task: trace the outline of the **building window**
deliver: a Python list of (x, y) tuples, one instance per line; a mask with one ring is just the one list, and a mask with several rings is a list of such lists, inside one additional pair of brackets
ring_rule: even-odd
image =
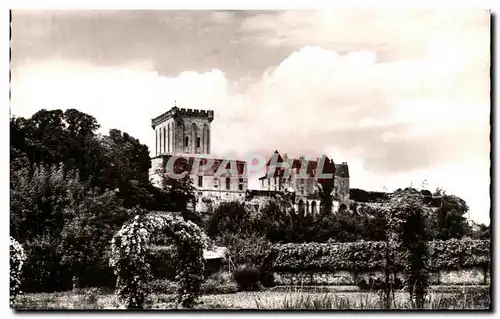
[(344, 186), (345, 186), (345, 181), (341, 181), (341, 185)]
[(163, 150), (164, 152), (168, 151), (166, 149), (167, 142), (166, 135), (166, 129), (167, 128), (163, 127)]
[(226, 178), (226, 189), (229, 190), (230, 188), (230, 178), (228, 178), (230, 177)]
[(213, 182), (214, 184), (214, 188), (218, 188), (218, 179), (216, 178), (215, 177)]
[(243, 185), (241, 182), (239, 185), (239, 190), (242, 191), (243, 189)]
[(201, 147), (201, 138), (199, 137), (197, 137), (196, 142), (196, 147), (199, 147), (197, 148)]
[(201, 187), (203, 186), (203, 176), (198, 176), (198, 186)]
[(184, 146), (187, 147), (189, 146), (189, 138), (190, 137), (186, 136), (184, 142)]

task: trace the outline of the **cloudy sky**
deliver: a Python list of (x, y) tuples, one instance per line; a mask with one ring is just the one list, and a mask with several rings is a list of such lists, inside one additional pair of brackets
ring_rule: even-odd
[[(74, 108), (95, 116), (105, 131), (115, 127), (138, 138), (154, 151), (154, 132), (150, 127), (151, 119), (172, 107), (175, 99), (179, 107), (215, 110), (215, 119), (212, 124), (212, 152), (218, 155), (244, 159), (251, 154), (268, 157), (276, 149), (293, 156), (326, 154), (336, 161), (350, 163), (351, 187), (369, 190), (393, 189), (413, 185), (419, 187), (425, 179), (430, 190), (438, 186), (465, 199), (471, 208), (470, 217), (481, 222), (489, 222), (490, 197), (489, 193), (490, 37), (489, 11), (469, 9), (444, 9), (440, 11), (407, 9), (387, 9), (381, 10), (348, 8), (316, 11), (14, 11), (12, 17), (11, 114), (28, 117), (40, 109)], [(259, 187), (254, 174), (250, 186)]]

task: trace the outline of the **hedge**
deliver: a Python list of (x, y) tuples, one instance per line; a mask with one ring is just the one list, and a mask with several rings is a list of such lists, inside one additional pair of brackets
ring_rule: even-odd
[[(360, 241), (348, 243), (293, 243), (273, 245), (270, 252), (270, 270), (275, 271), (286, 271), (290, 272), (307, 271), (329, 271), (342, 270), (357, 271), (383, 269), (385, 264), (385, 242)], [(434, 241), (428, 242), (429, 262), (428, 261), (429, 270), (456, 269), (472, 267), (485, 267), (489, 265), (489, 240), (474, 240), (466, 238), (460, 240), (454, 239), (446, 241)], [(401, 261), (396, 250), (395, 255), (397, 265), (401, 266)]]

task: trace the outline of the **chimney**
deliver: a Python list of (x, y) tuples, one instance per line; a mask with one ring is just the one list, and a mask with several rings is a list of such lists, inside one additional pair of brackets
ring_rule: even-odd
[(285, 162), (288, 160), (288, 156), (286, 152), (283, 156), (284, 163)]

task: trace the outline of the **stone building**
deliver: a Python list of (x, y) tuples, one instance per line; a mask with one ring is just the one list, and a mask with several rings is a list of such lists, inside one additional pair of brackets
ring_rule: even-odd
[[(153, 119), (152, 124), (156, 139), (155, 148), (155, 155), (152, 159), (152, 165), (150, 177), (157, 186), (161, 186), (161, 177), (173, 171), (173, 167), (179, 163), (183, 165), (183, 171), (188, 171), (191, 179), (196, 190), (195, 195), (196, 199), (195, 208), (198, 212), (209, 212), (213, 206), (224, 201), (245, 201), (253, 207), (257, 207), (276, 194), (284, 195), (287, 191), (292, 190), (295, 195), (295, 211), (306, 214), (317, 214), (321, 208), (321, 203), (318, 193), (318, 177), (316, 173), (319, 167), (326, 167), (319, 159), (306, 161), (304, 157), (297, 159), (289, 159), (285, 153), (282, 157), (276, 150), (266, 165), (266, 176), (260, 178), (260, 190), (248, 190), (247, 162), (239, 160), (215, 157), (210, 154), (211, 144), (211, 124), (214, 118), (214, 112), (210, 110), (198, 110), (175, 107)], [(335, 175), (333, 211), (337, 211), (340, 205), (349, 200), (349, 172), (347, 163), (337, 164), (325, 157), (327, 166), (331, 167), (331, 172)], [(287, 162), (291, 165), (288, 176), (282, 168), (275, 168), (270, 164)], [(271, 168), (275, 171), (269, 174)]]
[(244, 200), (248, 184), (246, 162), (232, 159), (214, 157), (210, 154), (211, 144), (211, 123), (214, 118), (214, 112), (210, 111), (179, 108), (175, 106), (152, 120), (152, 127), (155, 132), (156, 140), (155, 155), (152, 159), (152, 167), (150, 176), (157, 186), (161, 185), (161, 178), (172, 170), (172, 166), (182, 163), (189, 173), (196, 191), (196, 210), (203, 211), (205, 206), (212, 202)]
[[(321, 173), (326, 173), (331, 172), (334, 176), (333, 211), (336, 212), (342, 203), (346, 203), (349, 199), (349, 172), (347, 163), (335, 164), (325, 156), (323, 164), (320, 158), (313, 160), (307, 160), (304, 156), (298, 159), (288, 158), (287, 154), (282, 155), (276, 150), (269, 160), (266, 165), (266, 176), (259, 178), (261, 189), (271, 191), (281, 192), (290, 191), (295, 193), (295, 207), (296, 211), (306, 214), (318, 214), (321, 208), (321, 201), (319, 195), (319, 188), (318, 184)], [(283, 163), (288, 163), (288, 166), (283, 167)], [(331, 168), (327, 167), (331, 164)]]

